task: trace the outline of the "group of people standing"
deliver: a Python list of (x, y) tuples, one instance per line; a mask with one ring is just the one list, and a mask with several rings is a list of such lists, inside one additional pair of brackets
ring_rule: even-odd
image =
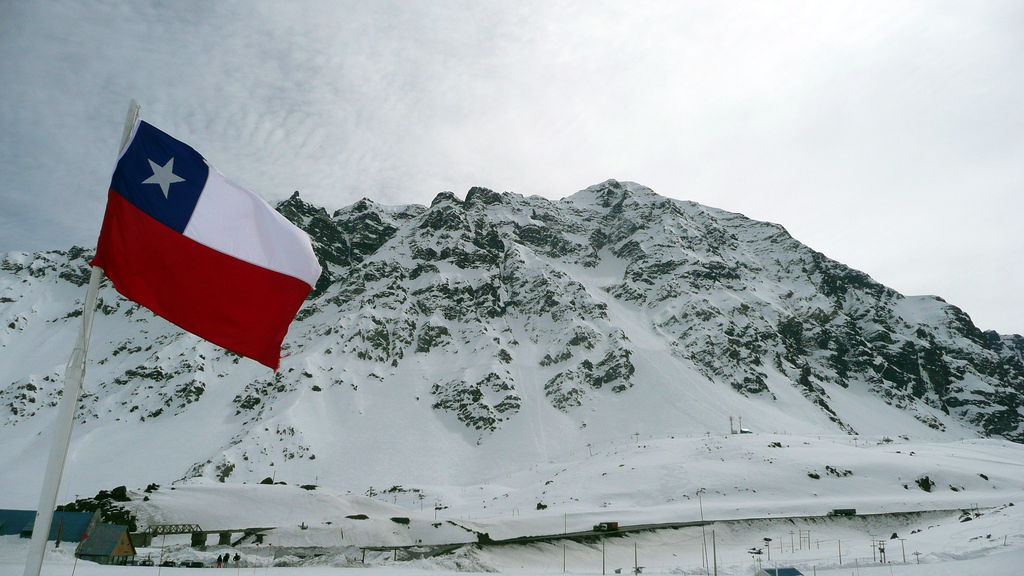
[(237, 566), (241, 559), (240, 554), (236, 552), (233, 558), (226, 551), (223, 555), (218, 555), (216, 567), (219, 568), (228, 566), (229, 562), (232, 562)]

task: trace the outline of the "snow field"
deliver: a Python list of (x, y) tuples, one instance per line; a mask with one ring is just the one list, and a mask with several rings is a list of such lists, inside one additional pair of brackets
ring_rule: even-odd
[[(380, 574), (491, 572), (526, 574), (561, 572), (580, 574), (601, 574), (602, 549), (606, 574), (631, 572), (635, 556), (645, 573), (704, 574), (705, 538), (709, 559), (717, 554), (719, 574), (751, 574), (756, 560), (748, 551), (770, 540), (772, 565), (796, 566), (806, 574), (919, 574), (1015, 574), (1024, 556), (1024, 447), (1006, 441), (972, 440), (940, 443), (878, 437), (751, 435), (645, 438), (640, 435), (595, 445), (563, 461), (538, 464), (473, 486), (407, 485), (371, 497), (322, 488), (307, 490), (291, 485), (218, 484), (207, 480), (163, 486), (148, 494), (133, 492), (133, 504), (141, 524), (196, 522), (206, 530), (272, 527), (259, 547), (249, 538), (237, 549), (244, 559), (238, 573), (335, 574), (354, 567)], [(699, 521), (702, 513), (710, 524), (586, 538), (483, 547), (467, 546), (447, 555), (417, 560), (396, 560), (394, 552), (367, 552), (363, 569), (361, 547), (475, 543), (480, 532), (495, 540), (587, 530), (599, 521), (616, 521), (623, 525)], [(187, 536), (172, 536), (139, 553), (180, 560), (212, 561), (225, 548), (212, 545), (204, 552), (191, 549)], [(150, 568), (106, 569), (84, 562), (75, 567), (68, 547), (48, 552), (44, 574), (110, 574), (122, 569), (134, 574), (157, 574)], [(28, 540), (0, 539), (0, 576), (21, 573)], [(871, 540), (884, 540), (890, 565), (880, 565)], [(857, 517), (822, 518), (832, 508), (857, 508)], [(302, 560), (293, 555), (301, 548), (317, 547), (324, 556)], [(916, 480), (927, 475), (932, 489), (925, 492)]]

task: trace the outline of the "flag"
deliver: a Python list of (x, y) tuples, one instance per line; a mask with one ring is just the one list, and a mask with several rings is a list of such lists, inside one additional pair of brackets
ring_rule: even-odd
[(279, 364), (281, 345), (291, 321), (322, 273), (307, 235), (268, 205), (259, 195), (228, 180), (192, 148), (138, 119), (116, 165), (108, 193), (108, 200), (93, 265), (102, 268), (118, 292), (181, 328), (211, 342), (276, 370)]

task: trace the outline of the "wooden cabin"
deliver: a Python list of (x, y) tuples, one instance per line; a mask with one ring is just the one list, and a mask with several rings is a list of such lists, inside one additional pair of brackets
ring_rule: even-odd
[(76, 554), (78, 558), (106, 565), (130, 565), (135, 563), (136, 549), (129, 536), (127, 525), (98, 524), (88, 533), (86, 538), (79, 544)]

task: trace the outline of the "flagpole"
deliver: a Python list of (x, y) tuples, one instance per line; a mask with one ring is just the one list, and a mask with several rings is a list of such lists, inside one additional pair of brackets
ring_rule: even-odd
[[(87, 354), (98, 294), (98, 287), (103, 274), (102, 269), (93, 265), (84, 306), (81, 329), (65, 372), (65, 386), (60, 404), (47, 466), (42, 486), (40, 501), (35, 519), (24, 576), (39, 576), (45, 552), (45, 547), (49, 533), (70, 441), (75, 413), (85, 374)], [(125, 145), (139, 114), (140, 107), (135, 100), (131, 100), (119, 150), (119, 156)]]

